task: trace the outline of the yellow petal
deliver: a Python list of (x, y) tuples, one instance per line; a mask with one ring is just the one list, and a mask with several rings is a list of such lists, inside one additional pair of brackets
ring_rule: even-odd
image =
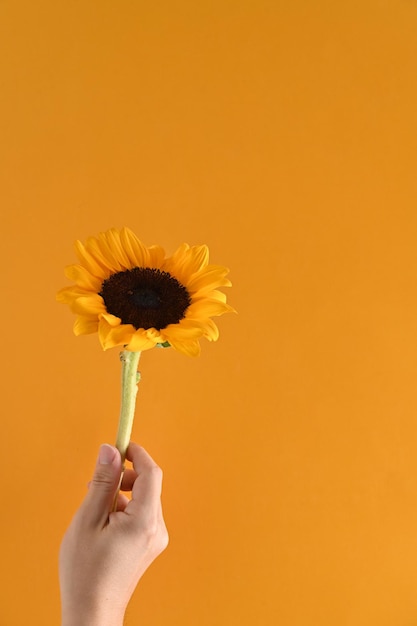
[(196, 320), (189, 320), (185, 319), (177, 324), (171, 324), (161, 330), (161, 334), (164, 340), (170, 343), (174, 341), (178, 342), (196, 339), (204, 335), (204, 324)]
[(83, 316), (78, 316), (74, 324), (73, 330), (75, 335), (91, 334), (92, 333), (97, 332), (98, 326), (98, 322), (97, 318), (93, 319), (88, 318)]
[(117, 251), (111, 244), (112, 239), (108, 236), (107, 232), (103, 233), (100, 233), (96, 239), (98, 251), (107, 261), (107, 263), (111, 268), (113, 272), (117, 272), (124, 271), (126, 268), (119, 258), (118, 259)]
[(150, 328), (145, 330), (146, 335), (149, 340), (152, 340), (155, 344), (158, 343), (163, 343), (164, 339), (160, 331), (159, 331), (154, 328)]
[(193, 274), (202, 270), (207, 266), (209, 258), (209, 252), (206, 245), (194, 246), (190, 248), (187, 244), (183, 244), (177, 251), (172, 258), (172, 262), (168, 264), (171, 269), (169, 271), (183, 285), (187, 285), (190, 279)]
[(219, 331), (217, 325), (211, 319), (207, 319), (205, 323), (205, 327), (204, 336), (210, 341), (217, 341), (217, 340), (219, 336)]
[(190, 251), (189, 257), (187, 260), (187, 270), (190, 275), (203, 269), (208, 265), (209, 257), (209, 248), (204, 244), (199, 246), (193, 246)]
[(104, 234), (109, 248), (112, 252), (115, 257), (118, 261), (123, 270), (131, 269), (131, 263), (129, 257), (124, 248), (121, 242), (121, 237), (119, 232), (115, 229), (110, 229)]
[[(182, 264), (187, 257), (187, 255), (190, 249), (190, 246), (186, 243), (182, 243), (184, 244), (181, 244), (170, 258), (175, 264)], [(167, 262), (170, 259), (166, 259)]]
[(91, 295), (91, 291), (76, 287), (67, 287), (59, 290), (56, 296), (56, 300), (61, 303), (70, 304), (77, 298)]
[(99, 340), (103, 348), (104, 350), (105, 348), (106, 340), (107, 336), (112, 328), (108, 323), (103, 317), (101, 317), (98, 324), (98, 334)]
[(234, 311), (234, 309), (225, 303), (215, 300), (206, 299), (202, 299), (199, 301), (193, 302), (188, 308), (186, 312), (186, 318), (191, 320), (198, 319), (198, 320), (221, 315), (225, 313)]
[(98, 239), (94, 237), (89, 237), (86, 242), (85, 247), (88, 253), (97, 260), (97, 262), (101, 264), (103, 268), (107, 268), (106, 279), (112, 273), (116, 272), (120, 270), (120, 266), (114, 258), (114, 256), (109, 254), (107, 250), (103, 251), (100, 243)]
[(187, 254), (190, 248), (188, 244), (184, 243), (176, 250), (172, 256), (164, 260), (161, 269), (169, 273), (176, 278), (181, 282), (181, 269), (187, 257)]
[(213, 290), (206, 293), (198, 292), (191, 297), (191, 303), (198, 302), (208, 300), (216, 300), (220, 302), (226, 303), (227, 298), (225, 293), (217, 290)]
[(125, 227), (121, 230), (120, 236), (122, 244), (131, 264), (131, 268), (136, 267), (149, 267), (149, 255), (146, 248), (131, 230)]
[(100, 315), (100, 318), (102, 318), (107, 322), (109, 326), (114, 327), (119, 326), (121, 323), (121, 318), (120, 318), (109, 313), (105, 312)]
[(86, 268), (92, 275), (99, 278), (103, 281), (107, 276), (107, 266), (101, 264), (86, 248), (78, 239), (74, 244), (76, 253), (80, 261), (82, 266)]
[(165, 254), (164, 250), (162, 247), (155, 245), (148, 247), (149, 261), (149, 267), (153, 268), (160, 269), (163, 263)]
[(133, 326), (120, 324), (119, 326), (115, 327), (110, 326), (106, 320), (102, 318), (99, 323), (98, 332), (100, 342), (104, 350), (120, 345), (124, 345), (128, 344), (135, 330)]
[(218, 287), (231, 286), (230, 280), (225, 277), (229, 270), (220, 266), (212, 267), (214, 266), (210, 266), (205, 269), (193, 275), (192, 277), (185, 286), (190, 294), (198, 292), (205, 293)]
[(103, 299), (99, 296), (94, 294), (87, 297), (79, 297), (73, 302), (71, 306), (71, 310), (75, 313), (82, 315), (95, 315), (97, 316), (102, 313), (106, 313), (106, 309), (104, 305)]
[(77, 283), (78, 286), (91, 291), (98, 293), (100, 290), (102, 282), (101, 280), (93, 276), (89, 273), (87, 269), (80, 265), (71, 265), (65, 268), (65, 275), (71, 280)]
[(182, 341), (177, 342), (176, 340), (169, 341), (173, 348), (178, 351), (188, 356), (199, 356), (201, 351), (200, 345), (198, 340)]
[(158, 342), (148, 337), (146, 331), (143, 329), (139, 329), (133, 334), (126, 348), (130, 351), (141, 351), (153, 348)]

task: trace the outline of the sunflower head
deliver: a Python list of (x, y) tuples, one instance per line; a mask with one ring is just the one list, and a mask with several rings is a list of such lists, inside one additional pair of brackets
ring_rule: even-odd
[(142, 351), (156, 346), (171, 347), (187, 355), (196, 356), (200, 353), (199, 338), (204, 337), (211, 341), (218, 340), (218, 328), (211, 318), (233, 310), (226, 302), (226, 296), (219, 288), (230, 286), (227, 268), (209, 264), (209, 253), (206, 245), (192, 246), (183, 243), (171, 257), (166, 257), (163, 249), (158, 246), (145, 247), (129, 228), (111, 229), (87, 240), (84, 245), (78, 240), (75, 245), (80, 264), (67, 266), (65, 274), (76, 284), (58, 291), (57, 300), (67, 304), (77, 316), (74, 326), (74, 334), (79, 335), (97, 332), (103, 349), (120, 346), (129, 351)]

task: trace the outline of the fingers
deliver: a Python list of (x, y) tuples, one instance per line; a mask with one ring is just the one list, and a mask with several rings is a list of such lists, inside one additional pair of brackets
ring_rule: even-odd
[(107, 522), (110, 509), (111, 510), (120, 478), (121, 470), (121, 459), (119, 451), (115, 447), (105, 444), (100, 447), (99, 454), (93, 477), (90, 483), (88, 492), (81, 506), (82, 516), (85, 522), (94, 527), (103, 527)]
[(124, 491), (132, 491), (133, 485), (138, 475), (135, 470), (131, 469), (125, 469), (121, 485), (121, 490)]
[(141, 470), (145, 470), (148, 468), (158, 467), (154, 460), (152, 458), (146, 451), (144, 448), (133, 442), (130, 442), (126, 453), (126, 458), (132, 462), (134, 470), (139, 474)]
[(116, 512), (124, 511), (126, 507), (129, 502), (129, 499), (123, 494), (119, 493), (117, 497)]
[[(138, 477), (138, 472), (134, 469), (128, 468), (124, 470), (122, 481), (120, 487), (121, 491), (132, 491), (133, 486), (135, 481)], [(146, 463), (149, 462), (149, 467), (155, 467), (156, 463), (152, 459), (145, 450), (136, 444), (131, 443), (132, 449), (133, 451), (133, 446), (135, 446), (141, 450), (144, 454), (145, 467), (146, 469)], [(131, 460), (133, 459), (128, 457), (132, 455), (127, 454), (126, 459)], [(136, 466), (137, 464), (142, 462), (136, 456), (137, 460)], [(90, 484), (88, 482), (88, 487)]]
[[(144, 449), (136, 444), (131, 442), (127, 451), (126, 458), (132, 461), (136, 477), (132, 485), (132, 499), (126, 507), (125, 512), (130, 515), (136, 518), (138, 524), (147, 526), (156, 522), (160, 514), (161, 504), (160, 500), (162, 487), (162, 471), (156, 463)], [(126, 478), (126, 484), (129, 485), (135, 474), (129, 473)]]
[[(138, 475), (133, 469), (125, 469), (123, 473), (122, 481), (120, 486), (120, 490), (125, 491), (131, 491), (134, 483)], [(92, 482), (90, 479), (87, 484), (87, 489), (89, 489)]]

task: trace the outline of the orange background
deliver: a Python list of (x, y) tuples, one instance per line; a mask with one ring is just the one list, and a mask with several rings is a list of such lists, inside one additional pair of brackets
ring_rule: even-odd
[(311, 0), (37, 1), (4, 0), (0, 5), (0, 124), (2, 394), (1, 626), (52, 626), (59, 623), (57, 556), (61, 536), (85, 492), (100, 442), (114, 441), (119, 409), (119, 351), (102, 352), (96, 336), (74, 338), (72, 313), (54, 300), (56, 291), (67, 284), (62, 268), (75, 261), (72, 243), (113, 226), (129, 225), (146, 244), (159, 243), (171, 254), (181, 242), (209, 244), (212, 262), (229, 266), (234, 285), (228, 299), (240, 314), (221, 317), (219, 343), (205, 343), (197, 361), (167, 349), (144, 352), (134, 436), (164, 468), (164, 509), (171, 545), (144, 576), (129, 608), (126, 624), (201, 626), (393, 626), (417, 625), (417, 176), (417, 3), (411, 0)]

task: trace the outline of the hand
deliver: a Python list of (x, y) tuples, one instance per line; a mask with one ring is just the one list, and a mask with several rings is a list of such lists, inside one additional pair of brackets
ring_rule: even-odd
[(118, 488), (122, 468), (120, 454), (116, 448), (106, 444), (101, 446), (97, 463), (88, 493), (73, 519), (62, 541), (59, 562), (62, 609), (62, 626), (122, 626), (125, 610), (139, 580), (152, 561), (165, 549), (168, 543), (168, 536), (162, 514), (161, 502), (162, 472), (145, 450), (136, 444), (130, 443), (126, 458), (133, 462), (133, 468), (125, 471), (121, 487), (122, 491), (132, 491), (131, 501), (123, 494), (119, 494), (117, 501), (117, 510), (110, 513)]

